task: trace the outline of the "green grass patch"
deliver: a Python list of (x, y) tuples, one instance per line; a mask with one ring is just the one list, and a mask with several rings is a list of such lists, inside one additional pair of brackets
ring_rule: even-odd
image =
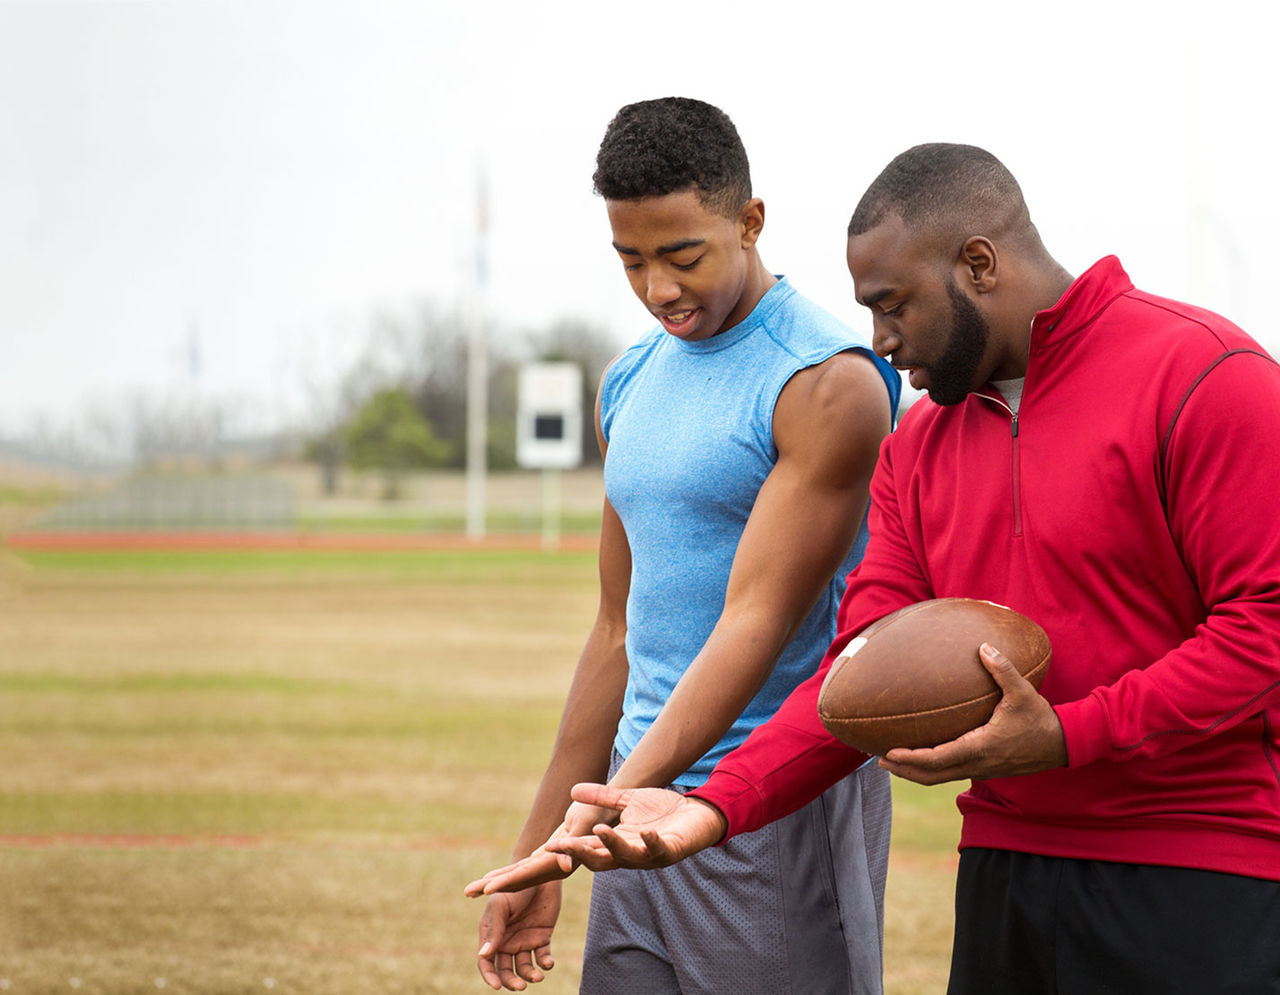
[(66, 496), (66, 492), (60, 488), (46, 486), (42, 487), (20, 487), (12, 485), (0, 485), (0, 506), (9, 505), (25, 508), (37, 508), (55, 504)]
[(12, 556), (38, 570), (118, 575), (131, 580), (140, 575), (185, 579), (184, 575), (273, 574), (282, 582), (294, 582), (328, 574), (357, 573), (379, 575), (395, 580), (428, 579), (451, 584), (554, 583), (571, 578), (594, 584), (594, 575), (581, 576), (583, 568), (595, 566), (596, 554), (588, 551), (432, 550), (353, 551), (292, 549), (268, 550), (237, 549), (39, 550), (17, 548), (9, 550)]
[[(475, 924), (481, 905), (462, 898), (455, 880), (494, 859), (494, 851), (438, 851), (406, 845), (395, 839), (370, 835), (244, 848), (92, 849), (65, 846), (42, 851), (0, 851), (0, 882), (8, 899), (0, 908), (0, 975), (11, 983), (7, 991), (45, 995), (67, 992), (125, 995), (173, 991), (191, 995), (314, 995), (371, 992), (388, 995), (485, 991), (474, 970)], [(585, 876), (568, 881), (558, 937), (552, 946), (560, 963), (537, 988), (541, 995), (576, 993), (588, 881)]]
[(28, 698), (0, 723), (0, 732), (24, 735), (78, 734), (106, 741), (186, 735), (237, 737), (268, 735), (310, 741), (377, 739), (421, 742), (424, 750), (451, 749), (454, 743), (483, 734), (483, 749), (470, 751), (478, 759), (492, 757), (496, 765), (521, 765), (528, 737), (544, 738), (554, 732), (559, 713), (558, 705), (469, 704), (441, 709), (425, 695), (368, 690), (337, 700), (297, 700), (288, 707), (242, 695), (222, 693), (215, 697), (155, 692), (138, 697), (117, 695), (107, 698), (64, 692)]
[(301, 694), (354, 694), (368, 690), (356, 682), (336, 682), (263, 674), (187, 673), (145, 673), (103, 677), (85, 674), (36, 673), (32, 674), (0, 674), (0, 692), (36, 694), (59, 693), (78, 697), (82, 695), (97, 697), (106, 694), (176, 694), (206, 692), (294, 695)]
[(922, 786), (896, 777), (893, 781), (894, 818), (891, 844), (895, 849), (934, 853), (954, 853), (959, 840), (960, 818), (955, 801), (957, 795), (968, 787), (968, 781), (932, 786)]
[[(0, 563), (0, 835), (49, 838), (0, 844), (0, 975), (15, 993), (69, 992), (121, 995), (165, 990), (214, 995), (483, 992), (475, 970), (476, 924), (483, 905), (461, 897), (463, 883), (506, 860), (548, 757), (567, 686), (597, 604), (595, 556), (577, 552), (10, 551)], [(895, 824), (886, 918), (887, 995), (921, 995), (945, 988), (957, 817), (953, 787), (924, 788), (895, 781)], [(576, 992), (590, 877), (583, 871), (570, 880), (554, 948), (559, 964), (537, 995)], [(255, 838), (242, 846), (217, 844), (222, 836)]]
[(375, 795), (292, 793), (270, 790), (188, 792), (177, 790), (162, 792), (0, 793), (0, 834), (15, 836), (73, 834), (136, 837), (145, 845), (147, 837), (202, 835), (261, 836), (275, 839), (341, 833), (387, 833), (429, 838), (471, 839), (488, 844), (503, 843), (523, 814), (521, 801), (497, 801), (489, 806), (444, 800), (398, 799)]

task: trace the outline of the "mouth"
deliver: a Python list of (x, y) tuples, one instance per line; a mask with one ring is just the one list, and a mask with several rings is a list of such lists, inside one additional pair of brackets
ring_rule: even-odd
[(702, 308), (694, 308), (655, 314), (668, 333), (679, 335), (689, 330), (693, 325)]
[(910, 365), (904, 363), (892, 362), (891, 363), (895, 369), (906, 374), (911, 387), (916, 390), (925, 390), (926, 372), (923, 367)]

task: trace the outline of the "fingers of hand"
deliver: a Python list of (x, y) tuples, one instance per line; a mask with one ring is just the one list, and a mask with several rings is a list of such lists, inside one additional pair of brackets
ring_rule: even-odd
[(562, 871), (557, 863), (553, 859), (548, 867), (538, 867), (515, 870), (509, 874), (496, 877), (488, 881), (484, 887), (484, 894), (489, 895), (517, 892), (553, 881), (561, 880), (569, 875), (571, 871)]
[(464, 888), (464, 894), (468, 897), (480, 897), (488, 893), (487, 886), (491, 881), (505, 873), (509, 872), (510, 868), (505, 868), (500, 871), (498, 870), (488, 872), (484, 876), (469, 883)]
[(483, 981), (491, 988), (495, 990), (501, 990), (504, 986), (503, 973), (500, 967), (500, 961), (510, 956), (497, 952), (495, 943), (487, 939), (482, 946), (477, 959), (477, 967)]
[(961, 740), (955, 740), (937, 747), (914, 749), (895, 748), (886, 753), (882, 766), (889, 765), (888, 769), (909, 768), (920, 770), (935, 770), (950, 767), (970, 755), (970, 751), (961, 744)]
[(505, 930), (507, 920), (504, 912), (498, 908), (503, 904), (501, 900), (491, 900), (484, 909), (479, 925), (479, 937), (481, 944), (477, 955), (483, 962), (491, 961), (496, 953), (498, 944)]
[(619, 811), (625, 807), (630, 791), (611, 788), (606, 785), (586, 782), (574, 785), (571, 791), (571, 796), (575, 801), (615, 811)]
[(494, 990), (501, 990), (502, 984), (499, 974), (492, 960), (483, 956), (477, 958), (477, 968), (483, 980), (487, 986)]
[(468, 883), (464, 888), (464, 894), (468, 897), (476, 897), (486, 894), (486, 885), (494, 879), (508, 874), (520, 866), (525, 861), (521, 861), (487, 871), (483, 876)]
[[(644, 836), (637, 838), (630, 838), (608, 827), (597, 827), (597, 836), (620, 866), (629, 867), (648, 867), (651, 854)], [(656, 838), (656, 833), (647, 830), (645, 836)]]
[(502, 987), (514, 991), (522, 991), (527, 987), (527, 983), (517, 971), (516, 956), (504, 953), (499, 955), (495, 960), (498, 974)]
[(667, 843), (656, 830), (643, 830), (641, 836), (645, 849), (651, 862), (665, 864), (671, 862), (672, 852)]
[(935, 771), (916, 765), (891, 761), (887, 758), (882, 758), (879, 764), (881, 768), (888, 771), (895, 776), (923, 785), (933, 785), (956, 779), (956, 776), (944, 771)]
[(543, 974), (539, 967), (534, 963), (531, 951), (524, 950), (517, 953), (514, 958), (514, 969), (518, 976), (526, 981), (535, 983), (543, 980)]
[[(507, 883), (511, 881), (531, 879), (539, 873), (553, 871), (556, 867), (556, 859), (547, 853), (544, 845), (529, 856), (504, 866), (490, 870), (481, 877), (467, 884), (463, 891), (469, 898), (510, 889), (502, 886), (497, 882)], [(564, 875), (552, 874), (547, 880), (551, 880)]]
[(970, 770), (981, 754), (981, 750), (973, 742), (971, 732), (956, 740), (933, 748), (915, 749), (892, 749), (880, 761), (879, 766), (900, 778), (924, 785), (932, 785), (971, 776)]
[(551, 881), (560, 880), (572, 873), (575, 867), (562, 868), (559, 854), (552, 852), (547, 848), (568, 837), (560, 837), (556, 840), (550, 841), (532, 855), (506, 867), (488, 873), (480, 881), (482, 895), (518, 891)]
[(596, 836), (583, 836), (566, 838), (555, 843), (554, 848), (556, 852), (563, 855), (576, 866), (584, 866), (593, 871), (612, 869), (617, 865), (611, 861), (611, 856)]
[(988, 643), (983, 643), (980, 647), (980, 657), (985, 667), (1004, 692), (1008, 693), (1029, 685), (1013, 663), (996, 648)]

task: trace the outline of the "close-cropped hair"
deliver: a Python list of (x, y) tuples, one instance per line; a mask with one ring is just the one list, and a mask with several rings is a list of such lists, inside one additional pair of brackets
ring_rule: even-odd
[(704, 207), (734, 217), (752, 196), (749, 163), (736, 127), (725, 112), (710, 104), (692, 98), (668, 97), (629, 104), (619, 110), (608, 126), (597, 155), (597, 168), (593, 177), (595, 192), (610, 200), (631, 200), (695, 189)]
[(961, 225), (991, 225), (1029, 227), (1030, 220), (1021, 189), (1013, 175), (994, 155), (979, 147), (961, 144), (933, 143), (918, 145), (896, 156), (870, 185), (852, 215), (848, 229), (849, 236), (860, 235), (878, 226), (889, 214), (897, 214), (909, 230), (941, 230)]

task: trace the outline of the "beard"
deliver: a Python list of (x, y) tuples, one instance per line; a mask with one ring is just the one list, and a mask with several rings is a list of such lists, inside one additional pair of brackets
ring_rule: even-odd
[(927, 367), (929, 378), (928, 395), (936, 404), (953, 405), (961, 403), (973, 389), (975, 377), (989, 341), (990, 328), (980, 310), (958, 287), (953, 277), (949, 276), (946, 289), (951, 302), (951, 327), (943, 353), (936, 362)]

